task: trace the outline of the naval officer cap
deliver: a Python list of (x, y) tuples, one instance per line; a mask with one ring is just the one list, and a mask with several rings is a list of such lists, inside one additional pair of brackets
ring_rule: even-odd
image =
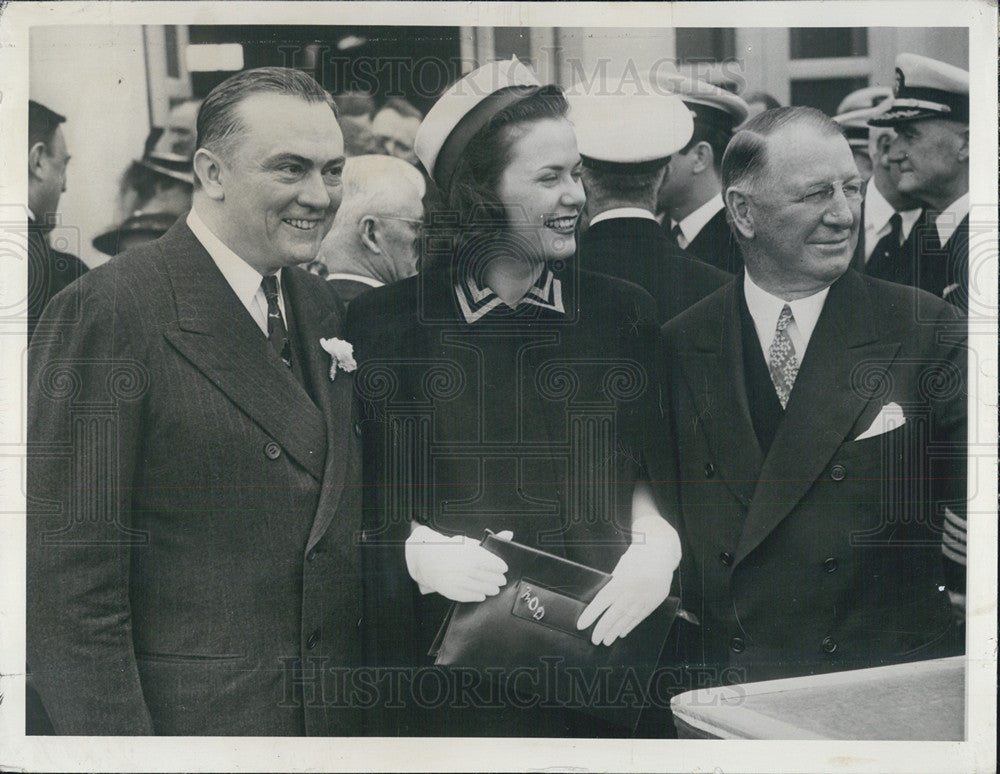
[(708, 82), (692, 78), (676, 72), (658, 72), (656, 74), (656, 84), (661, 91), (679, 96), (692, 112), (695, 124), (720, 129), (730, 134), (748, 118), (749, 107), (745, 100), (735, 94)]
[(569, 117), (575, 129), (579, 151), (585, 165), (593, 169), (621, 167), (623, 171), (639, 172), (664, 165), (669, 157), (687, 144), (693, 134), (693, 121), (691, 113), (680, 98), (654, 90), (650, 85), (637, 82), (610, 93), (586, 89), (579, 85), (567, 91), (566, 96), (570, 106)]
[(909, 53), (901, 53), (896, 58), (894, 94), (891, 104), (885, 112), (870, 120), (870, 126), (894, 126), (908, 122), (931, 118), (949, 119), (967, 124), (969, 119), (969, 72), (960, 68), (931, 58)]
[(421, 123), (414, 141), (414, 151), (426, 170), (442, 190), (447, 190), (462, 152), (477, 132), (487, 125), (494, 116), (518, 101), (540, 90), (541, 85), (534, 73), (515, 57), (510, 60), (489, 63), (472, 71), (448, 87), (431, 108)]

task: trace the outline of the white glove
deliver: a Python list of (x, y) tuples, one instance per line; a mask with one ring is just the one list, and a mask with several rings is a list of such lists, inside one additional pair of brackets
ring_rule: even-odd
[[(414, 528), (405, 544), (404, 553), (408, 572), (423, 594), (436, 592), (451, 600), (461, 602), (478, 602), (497, 594), (506, 581), (504, 574), (508, 568), (504, 561), (481, 546), (479, 542), (461, 535), (447, 537), (422, 524)], [(499, 539), (512, 540), (512, 532), (506, 531), (496, 534)]]
[(656, 512), (655, 509), (633, 518), (632, 543), (620, 559), (612, 574), (612, 578), (598, 593), (578, 619), (577, 629), (585, 629), (600, 617), (591, 635), (592, 644), (611, 645), (618, 637), (623, 638), (661, 604), (669, 594), (673, 573), (679, 563), (681, 555), (680, 541), (675, 529)]

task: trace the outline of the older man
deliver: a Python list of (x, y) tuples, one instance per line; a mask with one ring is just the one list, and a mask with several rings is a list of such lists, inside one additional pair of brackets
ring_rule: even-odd
[(896, 133), (889, 150), (888, 160), (899, 168), (898, 188), (901, 193), (921, 201), (927, 206), (925, 216), (917, 227), (920, 243), (905, 281), (946, 299), (964, 311), (968, 311), (969, 265), (969, 73), (961, 68), (911, 53), (903, 53), (897, 57), (894, 96), (889, 109), (869, 122), (872, 126), (893, 128)]
[(722, 161), (726, 204), (746, 258), (745, 274), (664, 326), (669, 399), (664, 407), (671, 443), (651, 460), (652, 474), (684, 541), (680, 588), (683, 606), (701, 619), (700, 635), (690, 644), (690, 659), (711, 668), (718, 682), (769, 679), (935, 657), (953, 652), (957, 647), (941, 557), (941, 511), (960, 508), (964, 499), (965, 399), (964, 330), (953, 307), (918, 290), (865, 277), (849, 268), (857, 237), (863, 186), (848, 143), (833, 120), (810, 108), (780, 108), (751, 119), (734, 138)]
[(347, 159), (343, 179), (343, 200), (331, 230), (323, 242), (318, 257), (328, 269), (327, 278), (345, 304), (367, 290), (413, 276), (417, 270), (420, 237), (424, 214), (422, 200), (426, 187), (424, 178), (415, 167), (400, 159), (388, 156), (364, 155)]
[(312, 77), (280, 67), (235, 74), (211, 92), (199, 110), (193, 209), (160, 239), (116, 257), (53, 300), (39, 325), (79, 316), (81, 321), (62, 337), (35, 341), (28, 358), (27, 653), (57, 734), (289, 735), (358, 733), (358, 712), (338, 704), (330, 688), (331, 668), (360, 662), (362, 603), (359, 577), (360, 451), (352, 420), (352, 359), (329, 356), (320, 342), (340, 335), (341, 306), (327, 283), (295, 267), (314, 258), (340, 201), (344, 146), (332, 103)]

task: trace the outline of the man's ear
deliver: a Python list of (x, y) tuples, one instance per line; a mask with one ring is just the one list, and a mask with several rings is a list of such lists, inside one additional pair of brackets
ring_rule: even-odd
[(698, 143), (692, 150), (693, 158), (691, 166), (691, 170), (693, 174), (699, 174), (714, 168), (714, 152), (711, 146), (708, 142), (703, 141)]
[(724, 198), (731, 222), (743, 237), (747, 239), (753, 239), (755, 230), (748, 194), (735, 187), (731, 187), (725, 191)]
[(380, 239), (377, 220), (374, 216), (366, 215), (359, 220), (357, 227), (359, 237), (362, 243), (367, 249), (376, 254), (381, 254)]
[(894, 132), (884, 132), (878, 136), (875, 142), (875, 146), (878, 157), (877, 162), (873, 162), (884, 168), (888, 168), (890, 164), (888, 159), (890, 147), (894, 138)]
[(42, 140), (33, 144), (29, 150), (28, 169), (29, 177), (40, 180), (44, 178), (45, 174), (47, 151), (46, 145)]
[(962, 142), (957, 152), (958, 160), (963, 163), (968, 161), (969, 157), (969, 129), (967, 126), (957, 134)]
[(205, 148), (199, 148), (196, 152), (193, 159), (194, 172), (201, 184), (202, 188), (209, 197), (217, 201), (222, 201), (225, 197), (224, 187), (222, 183), (223, 171), (223, 165), (221, 159), (213, 152)]

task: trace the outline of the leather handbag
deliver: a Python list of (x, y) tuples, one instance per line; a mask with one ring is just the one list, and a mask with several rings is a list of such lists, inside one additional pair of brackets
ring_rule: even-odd
[(592, 626), (582, 632), (575, 627), (580, 614), (612, 575), (516, 542), (500, 540), (488, 529), (481, 545), (504, 560), (508, 566), (507, 583), (498, 594), (478, 603), (453, 603), (429, 651), (439, 666), (486, 669), (491, 677), (508, 683), (507, 688), (516, 692), (519, 701), (564, 706), (634, 730), (643, 707), (648, 703), (650, 683), (678, 608), (679, 599), (670, 596), (627, 636), (608, 646), (591, 644)]

